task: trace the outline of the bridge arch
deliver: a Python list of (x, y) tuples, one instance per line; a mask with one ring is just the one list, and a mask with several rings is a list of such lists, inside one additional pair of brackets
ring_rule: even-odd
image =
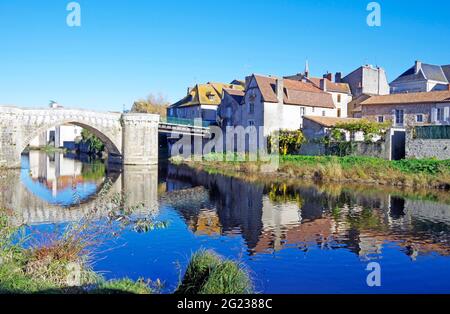
[(15, 168), (20, 166), (22, 152), (37, 135), (55, 126), (66, 124), (72, 124), (80, 126), (90, 131), (97, 136), (104, 142), (109, 153), (109, 162), (131, 165), (150, 165), (158, 163), (158, 137), (159, 115), (147, 114), (108, 112), (99, 112), (87, 110), (59, 108), (45, 109), (26, 109), (0, 106), (0, 167)]
[(23, 152), (23, 151), (35, 137), (52, 128), (68, 124), (78, 126), (89, 131), (99, 138), (103, 143), (107, 149), (108, 153), (118, 156), (122, 155), (121, 148), (121, 143), (117, 142), (118, 138), (114, 138), (114, 134), (110, 134), (111, 132), (107, 130), (100, 131), (97, 127), (83, 123), (71, 120), (65, 120), (63, 121), (59, 121), (58, 123), (45, 125), (35, 129), (31, 129), (25, 136), (21, 147), (18, 148)]

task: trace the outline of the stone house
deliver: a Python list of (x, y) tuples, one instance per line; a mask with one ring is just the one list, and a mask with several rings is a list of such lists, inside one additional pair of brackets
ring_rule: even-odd
[(201, 119), (207, 123), (216, 123), (217, 117), (217, 109), (221, 102), (223, 89), (237, 90), (244, 91), (244, 83), (236, 80), (229, 84), (219, 83), (196, 84), (193, 88), (189, 88), (186, 97), (171, 105), (167, 110), (168, 118), (172, 118), (187, 119), (191, 120), (196, 119)]
[(340, 82), (346, 83), (350, 86), (351, 92), (354, 98), (358, 98), (360, 96), (365, 94), (372, 95), (384, 95), (389, 94), (389, 85), (387, 79), (386, 73), (384, 69), (380, 67), (375, 67), (371, 65), (365, 65), (361, 66), (341, 79)]
[(391, 88), (391, 93), (406, 93), (438, 91), (443, 90), (448, 90), (450, 79), (450, 65), (441, 66), (428, 64), (416, 61), (414, 65), (389, 84)]
[(264, 136), (269, 136), (274, 130), (297, 130), (303, 128), (303, 116), (314, 116), (337, 117), (337, 110), (334, 104), (332, 95), (323, 91), (313, 83), (296, 80), (287, 79), (264, 76), (254, 74), (246, 78), (246, 89), (240, 104), (233, 113), (231, 119), (228, 123), (229, 126), (242, 126), (245, 128), (249, 126), (262, 127)]
[(344, 118), (348, 116), (348, 105), (352, 100), (352, 95), (350, 87), (347, 83), (341, 82), (342, 75), (340, 72), (336, 73), (335, 80), (332, 73), (328, 73), (324, 74), (322, 78), (318, 77), (310, 77), (308, 68), (303, 74), (298, 74), (291, 76), (284, 77), (287, 79), (297, 80), (310, 83), (321, 89), (323, 91), (328, 93), (332, 95), (333, 102), (337, 110), (337, 117), (342, 117)]
[(217, 119), (218, 125), (224, 127), (229, 126), (233, 126), (233, 119), (238, 113), (241, 114), (238, 110), (243, 100), (245, 93), (243, 90), (231, 89), (224, 88), (223, 90), (221, 103), (217, 110)]
[(373, 96), (362, 102), (358, 110), (361, 112), (361, 117), (373, 121), (380, 122), (391, 121), (394, 127), (403, 128), (410, 126), (417, 126), (429, 124), (439, 125), (446, 124), (450, 124), (450, 90), (445, 91), (441, 91), (422, 93), (394, 94), (382, 96)]

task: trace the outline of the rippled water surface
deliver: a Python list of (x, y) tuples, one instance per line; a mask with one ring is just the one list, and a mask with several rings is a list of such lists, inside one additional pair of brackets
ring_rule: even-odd
[[(47, 230), (79, 220), (96, 200), (97, 192), (109, 181), (111, 185), (111, 193), (126, 193), (129, 202), (142, 203), (150, 210), (157, 212), (157, 220), (168, 222), (169, 227), (146, 233), (138, 233), (128, 228), (117, 240), (105, 243), (95, 254), (94, 268), (109, 278), (123, 277), (161, 279), (165, 284), (164, 292), (170, 292), (175, 288), (191, 253), (201, 248), (213, 249), (224, 256), (242, 261), (248, 267), (258, 292), (270, 293), (368, 293), (391, 292), (397, 293), (450, 292), (450, 193), (441, 191), (406, 191), (356, 186), (320, 186), (307, 183), (283, 184), (278, 183), (252, 184), (219, 175), (211, 175), (176, 166), (145, 168), (126, 167), (118, 172), (103, 165), (57, 155), (49, 156), (39, 152), (23, 158), (21, 171), (10, 172), (2, 178), (1, 195), (2, 206), (14, 211), (14, 221), (28, 223), (30, 230)], [(371, 261), (381, 264), (382, 287), (371, 288), (366, 284), (367, 266)]]

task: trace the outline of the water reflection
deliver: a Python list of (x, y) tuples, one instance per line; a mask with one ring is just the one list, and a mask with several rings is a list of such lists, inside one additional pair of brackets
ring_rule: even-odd
[(384, 190), (338, 186), (316, 186), (303, 183), (292, 186), (285, 184), (250, 184), (241, 180), (198, 172), (182, 167), (170, 167), (168, 183), (173, 177), (177, 180), (183, 179), (190, 182), (193, 186), (202, 185), (209, 190), (211, 203), (209, 207), (186, 212), (184, 207), (179, 208), (193, 230), (199, 229), (205, 215), (219, 227), (222, 235), (241, 233), (245, 240), (249, 254), (271, 253), (288, 248), (307, 250), (312, 246), (330, 249), (336, 249), (344, 247), (364, 259), (382, 256), (383, 245), (388, 242), (396, 242), (405, 254), (415, 259), (418, 255), (434, 252), (443, 255), (450, 255), (450, 205), (421, 198), (410, 198), (388, 193)]
[[(242, 260), (249, 267), (258, 291), (270, 293), (346, 293), (373, 292), (366, 284), (366, 264), (373, 259), (382, 264), (383, 286), (375, 292), (450, 292), (450, 194), (443, 191), (417, 191), (345, 185), (316, 185), (303, 182), (271, 182), (251, 183), (220, 175), (196, 171), (185, 167), (170, 165), (166, 168), (125, 166), (121, 169), (96, 168), (92, 163), (78, 160), (65, 160), (57, 165), (57, 159), (37, 156), (39, 167), (32, 161), (20, 177), (15, 171), (5, 173), (0, 182), (0, 201), (3, 206), (13, 212), (17, 223), (27, 223), (38, 229), (78, 220), (96, 206), (98, 191), (103, 188), (106, 181), (112, 182), (107, 197), (120, 193), (126, 195), (127, 208), (143, 202), (145, 209), (160, 212), (156, 220), (169, 222), (169, 227), (144, 234), (137, 234), (131, 230), (125, 231), (113, 246), (106, 245), (98, 250), (106, 253), (96, 256), (94, 268), (110, 279), (123, 277), (160, 279), (166, 283), (165, 293), (172, 291), (178, 283), (179, 270), (176, 266), (186, 267), (189, 255), (201, 247), (214, 250), (227, 257)], [(61, 206), (68, 189), (85, 196), (79, 205)], [(93, 189), (85, 188), (91, 184)]]
[(24, 186), (33, 194), (52, 205), (68, 206), (80, 203), (85, 201), (96, 194), (100, 186), (104, 183), (106, 176), (106, 169), (103, 161), (93, 161), (85, 160), (84, 162), (79, 159), (68, 157), (62, 153), (58, 152), (49, 154), (39, 151), (30, 151), (28, 155), (22, 155), (21, 180)]

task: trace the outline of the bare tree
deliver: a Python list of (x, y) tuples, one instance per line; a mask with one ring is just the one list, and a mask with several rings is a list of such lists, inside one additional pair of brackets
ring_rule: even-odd
[(162, 116), (162, 117), (166, 117), (167, 113), (167, 109), (170, 104), (169, 102), (163, 95), (159, 94), (156, 97), (154, 94), (150, 94), (146, 99), (141, 99), (134, 102), (131, 112), (140, 113), (147, 113), (158, 114)]

